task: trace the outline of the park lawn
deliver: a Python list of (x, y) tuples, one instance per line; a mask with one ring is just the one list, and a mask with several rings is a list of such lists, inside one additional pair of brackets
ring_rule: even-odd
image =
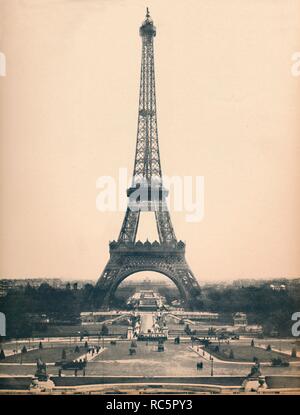
[[(299, 360), (296, 358), (290, 358), (292, 357), (279, 352), (271, 351), (267, 351), (262, 348), (256, 347), (251, 347), (250, 345), (228, 344), (221, 344), (219, 347), (219, 352), (217, 352), (213, 349), (219, 344), (217, 343), (212, 343), (209, 348), (204, 349), (209, 352), (214, 356), (222, 360), (233, 361), (248, 361), (246, 362), (253, 361), (254, 357), (258, 358), (260, 362), (270, 362), (274, 358), (280, 358), (284, 361), (292, 361)], [(231, 360), (230, 356), (229, 358), (231, 349), (234, 356)]]
[[(85, 335), (96, 336), (100, 333), (103, 323), (95, 323), (97, 324), (83, 325), (57, 325), (49, 326), (46, 331), (39, 331), (35, 330), (32, 337), (42, 337), (46, 338), (51, 337), (63, 337)], [(118, 324), (114, 324), (112, 325), (108, 325), (109, 335), (121, 335), (127, 333), (127, 326)]]
[(8, 356), (0, 362), (5, 363), (22, 363), (35, 363), (39, 357), (43, 362), (48, 363), (54, 363), (57, 361), (62, 359), (62, 351), (65, 350), (66, 352), (66, 359), (73, 360), (83, 355), (86, 351), (85, 347), (80, 347), (80, 353), (74, 353), (75, 346), (71, 348), (69, 347), (59, 347), (47, 348), (32, 350), (28, 351), (27, 353), (19, 354)]

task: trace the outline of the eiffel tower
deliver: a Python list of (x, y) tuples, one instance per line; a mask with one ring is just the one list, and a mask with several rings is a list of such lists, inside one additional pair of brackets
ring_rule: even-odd
[[(124, 279), (133, 274), (142, 271), (155, 271), (163, 274), (174, 282), (180, 293), (183, 306), (187, 309), (193, 309), (200, 298), (200, 288), (197, 281), (187, 263), (185, 257), (185, 244), (181, 241), (177, 241), (167, 205), (166, 199), (168, 192), (163, 186), (159, 149), (157, 125), (155, 83), (153, 39), (156, 35), (156, 30), (147, 7), (147, 15), (140, 28), (140, 35), (142, 39), (142, 52), (137, 136), (134, 169), (131, 187), (127, 190), (128, 204), (121, 230), (117, 241), (110, 242), (109, 246), (110, 258), (104, 270), (97, 283), (97, 287), (105, 292), (103, 307), (109, 307), (118, 286)], [(141, 212), (154, 212), (159, 240), (152, 243), (136, 241), (136, 238)]]

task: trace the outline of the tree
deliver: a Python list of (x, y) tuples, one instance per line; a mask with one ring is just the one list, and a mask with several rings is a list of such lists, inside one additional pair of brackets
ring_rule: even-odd
[(272, 358), (271, 361), (271, 365), (274, 366), (282, 366), (283, 362), (281, 358), (279, 357), (277, 358)]
[(255, 347), (254, 339), (252, 339), (251, 342), (251, 347)]
[(292, 358), (296, 358), (297, 357), (297, 353), (296, 348), (292, 348), (291, 355)]
[(232, 349), (230, 351), (229, 357), (230, 359), (234, 359), (234, 353)]
[(21, 350), (22, 355), (23, 354), (27, 353), (27, 349), (25, 345), (24, 345), (22, 349)]
[(185, 333), (189, 335), (190, 333), (191, 335), (191, 330), (189, 324), (186, 324), (185, 329), (184, 328)]
[(211, 326), (208, 330), (208, 336), (215, 336), (216, 334), (216, 329), (212, 327)]
[(175, 336), (174, 343), (176, 344), (180, 344), (180, 338), (178, 335), (176, 338)]
[(62, 351), (62, 360), (66, 360), (66, 352), (64, 348)]
[(89, 342), (85, 341), (84, 347), (87, 349), (89, 346), (88, 347), (88, 343)]
[(202, 339), (201, 342), (201, 344), (203, 344), (205, 348), (208, 348), (210, 344), (211, 343), (209, 339)]
[(266, 351), (270, 351), (268, 352), (272, 351), (271, 345), (270, 344), (266, 347)]
[(81, 352), (80, 351), (80, 349), (78, 345), (76, 345), (74, 352), (77, 353)]
[(0, 354), (0, 360), (4, 360), (5, 358), (5, 354), (3, 349), (1, 349)]
[(109, 330), (106, 324), (104, 323), (101, 328), (100, 335), (103, 336), (107, 336), (109, 334)]
[(43, 349), (43, 345), (41, 341), (39, 343), (39, 348), (40, 350)]

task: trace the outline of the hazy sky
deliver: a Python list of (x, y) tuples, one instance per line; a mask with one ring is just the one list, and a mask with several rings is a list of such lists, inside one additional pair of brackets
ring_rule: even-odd
[(291, 76), (292, 54), (300, 50), (300, 0), (294, 0), (122, 0), (0, 0), (0, 51), (6, 54), (8, 76), (0, 78), (1, 202), (0, 277), (33, 277), (98, 278), (108, 259), (108, 241), (117, 238), (123, 218), (123, 212), (102, 213), (96, 210), (96, 179), (103, 175), (117, 176), (119, 167), (132, 169), (136, 134), (141, 42), (138, 31), (148, 5), (157, 29), (155, 48), (159, 136), (163, 172), (168, 175), (205, 176), (205, 215), (200, 223), (186, 223), (184, 213), (171, 213), (177, 237), (186, 241), (188, 262), (199, 281), (240, 278), (293, 277), (300, 276), (300, 196), (299, 187), (300, 165), (300, 77)]

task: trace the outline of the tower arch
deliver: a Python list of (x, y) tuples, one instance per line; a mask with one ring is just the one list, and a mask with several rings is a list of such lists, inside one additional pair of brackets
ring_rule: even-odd
[(125, 271), (116, 277), (108, 292), (106, 301), (108, 305), (112, 303), (116, 292), (119, 286), (128, 278), (137, 274), (141, 272), (154, 272), (164, 276), (171, 281), (172, 281), (178, 290), (182, 300), (185, 305), (188, 300), (186, 296), (187, 294), (184, 289), (184, 288), (178, 279), (174, 278), (174, 276), (170, 270), (167, 270), (163, 267), (159, 266), (157, 267), (138, 267), (134, 268), (133, 266), (130, 270)]

